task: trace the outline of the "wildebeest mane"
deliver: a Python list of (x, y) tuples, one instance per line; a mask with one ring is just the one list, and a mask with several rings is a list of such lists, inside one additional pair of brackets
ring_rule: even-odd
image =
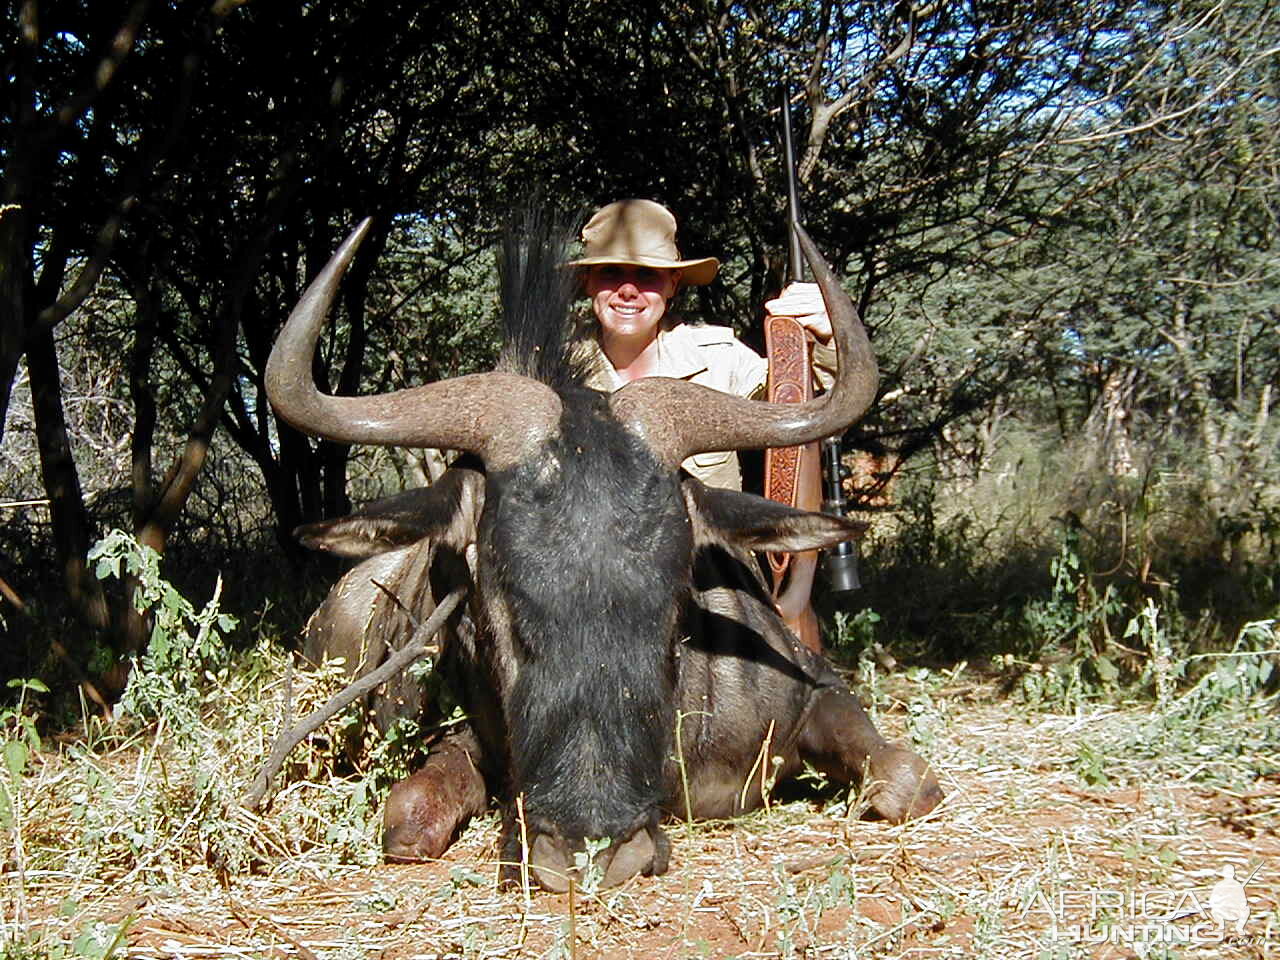
[(505, 231), (498, 264), (504, 344), (497, 368), (534, 378), (558, 391), (583, 384), (591, 367), (573, 348), (570, 338), (569, 310), (577, 288), (577, 273), (565, 266), (572, 231), (564, 226), (565, 221), (544, 205), (533, 202), (514, 216)]

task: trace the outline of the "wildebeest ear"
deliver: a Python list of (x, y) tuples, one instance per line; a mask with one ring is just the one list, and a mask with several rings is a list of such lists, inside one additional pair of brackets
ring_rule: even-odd
[(708, 542), (731, 543), (752, 549), (772, 551), (799, 551), (823, 548), (860, 537), (869, 526), (865, 523), (828, 515), (799, 510), (753, 494), (710, 487), (687, 475), (682, 478), (684, 496), (694, 525), (695, 545)]
[(473, 524), (484, 496), (484, 475), (482, 471), (460, 461), (430, 487), (413, 489), (372, 502), (344, 517), (302, 525), (294, 530), (295, 537), (306, 547), (354, 559), (364, 559), (406, 546), (427, 537), (442, 537), (459, 527)]
[(294, 535), (305, 547), (353, 559), (366, 559), (416, 542), (431, 532), (431, 528), (386, 517), (366, 517), (357, 513), (341, 518), (301, 525), (294, 530)]

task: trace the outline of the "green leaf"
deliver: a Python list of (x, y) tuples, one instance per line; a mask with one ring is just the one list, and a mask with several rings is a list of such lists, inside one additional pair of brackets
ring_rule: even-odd
[(86, 928), (76, 939), (72, 945), (73, 955), (79, 957), (93, 958), (99, 956), (100, 946), (91, 928)]
[(460, 887), (466, 886), (483, 887), (488, 884), (488, 878), (484, 875), (472, 870), (460, 867), (455, 867), (450, 870), (450, 877), (455, 886)]
[(1094, 666), (1101, 680), (1106, 683), (1111, 683), (1118, 679), (1119, 671), (1113, 662), (1104, 656), (1098, 656), (1094, 658)]
[(162, 624), (156, 623), (152, 630), (148, 650), (151, 655), (163, 661), (169, 650), (170, 646), (168, 632)]
[(25, 737), (26, 742), (30, 749), (38, 751), (42, 748), (42, 742), (35, 721), (29, 717), (23, 717), (21, 720), (22, 731)]
[(21, 741), (9, 741), (4, 744), (3, 749), (5, 764), (14, 782), (19, 781), (25, 771), (29, 755), (29, 750), (27, 744)]

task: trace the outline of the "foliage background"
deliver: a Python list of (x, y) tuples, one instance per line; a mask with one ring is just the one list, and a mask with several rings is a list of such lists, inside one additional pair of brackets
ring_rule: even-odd
[[(440, 461), (421, 452), (316, 445), (276, 422), (261, 399), (262, 368), (273, 337), (302, 287), (359, 217), (374, 216), (374, 231), (346, 282), (316, 367), (320, 382), (338, 393), (372, 392), (484, 368), (494, 357), (492, 244), (511, 208), (534, 193), (571, 212), (629, 195), (654, 197), (677, 211), (684, 250), (723, 258), (722, 280), (684, 296), (683, 313), (757, 337), (761, 302), (781, 283), (783, 229), (777, 98), (784, 82), (795, 94), (806, 222), (863, 307), (883, 369), (879, 402), (846, 439), (894, 479), (890, 509), (878, 508), (856, 607), (877, 611), (866, 636), (906, 656), (946, 661), (1058, 650), (1141, 668), (1152, 652), (1117, 636), (1150, 599), (1171, 613), (1189, 650), (1227, 645), (1245, 621), (1274, 615), (1277, 599), (1276, 387), (1280, 354), (1277, 290), (1277, 12), (1267, 3), (1037, 3), (522, 4), (158, 2), (128, 6), (23, 0), (5, 20), (0, 235), (0, 617), (5, 675), (43, 678), (58, 690), (87, 682), (109, 700), (145, 642), (146, 624), (125, 600), (135, 585), (103, 586), (83, 558), (102, 532), (121, 526), (164, 556), (165, 576), (202, 598), (223, 574), (222, 606), (239, 617), (242, 645), (264, 633), (287, 643), (336, 569), (299, 551), (290, 530), (438, 473)], [(1049, 603), (1090, 626), (1047, 632), (1035, 613)], [(1065, 555), (1078, 563), (1068, 584), (1050, 563)]]

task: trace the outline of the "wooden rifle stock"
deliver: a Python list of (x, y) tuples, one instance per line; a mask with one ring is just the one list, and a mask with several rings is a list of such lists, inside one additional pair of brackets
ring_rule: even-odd
[[(812, 337), (794, 318), (773, 316), (766, 320), (765, 335), (769, 369), (768, 398), (771, 402), (803, 402), (813, 396)], [(806, 646), (818, 653), (822, 649), (820, 629), (809, 600), (818, 562), (817, 550), (798, 553), (769, 553), (768, 558), (775, 603), (789, 627)], [(802, 446), (768, 449), (765, 455), (765, 496), (804, 510), (820, 511), (823, 502), (820, 451), (817, 441)], [(784, 87), (782, 99), (782, 128), (788, 188), (788, 282), (803, 279), (803, 260), (794, 226), (800, 219), (788, 94)]]

